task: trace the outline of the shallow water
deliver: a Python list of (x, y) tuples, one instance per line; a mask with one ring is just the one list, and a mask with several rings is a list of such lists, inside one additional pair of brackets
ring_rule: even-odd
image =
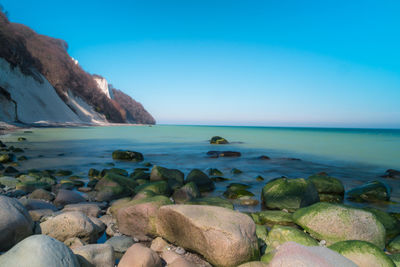
[[(217, 188), (211, 195), (221, 195), (230, 182), (241, 182), (250, 184), (252, 192), (259, 198), (262, 186), (270, 179), (284, 175), (291, 178), (304, 177), (323, 171), (342, 180), (347, 190), (370, 180), (378, 180), (385, 181), (393, 188), (392, 201), (400, 202), (400, 182), (379, 177), (389, 168), (400, 169), (400, 130), (360, 129), (279, 128), (259, 127), (174, 126), (157, 125), (152, 127), (144, 126), (83, 127), (69, 128), (48, 128), (32, 129), (33, 133), (18, 132), (2, 137), (3, 141), (14, 142), (17, 147), (27, 148), (25, 155), (29, 156), (29, 161), (21, 163), (20, 170), (35, 168), (40, 169), (70, 169), (79, 175), (85, 176), (90, 167), (100, 169), (109, 167), (109, 163), (114, 163), (116, 167), (124, 168), (130, 171), (138, 167), (142, 167), (143, 163), (114, 162), (111, 158), (112, 151), (119, 149), (127, 149), (142, 152), (147, 162), (171, 168), (178, 168), (186, 174), (193, 168), (205, 169), (210, 168), (217, 168), (224, 172), (224, 176), (233, 180), (217, 184)], [(210, 150), (230, 150), (242, 152), (242, 158), (208, 158), (205, 153)], [(209, 145), (208, 140), (216, 134), (228, 139), (231, 143), (227, 145)], [(400, 204), (395, 203), (379, 207), (386, 210), (400, 212)], [(234, 175), (230, 172), (233, 167), (243, 171), (242, 175)], [(29, 142), (15, 142), (18, 136), (25, 136)], [(261, 160), (256, 158), (261, 155), (268, 155), (272, 160)], [(241, 210), (253, 210), (261, 208), (257, 207), (237, 207)], [(258, 183), (255, 178), (259, 174), (266, 180)], [(298, 158), (302, 161), (291, 160), (287, 158)]]

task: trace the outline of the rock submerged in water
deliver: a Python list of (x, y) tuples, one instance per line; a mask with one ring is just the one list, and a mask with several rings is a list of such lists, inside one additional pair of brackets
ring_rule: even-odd
[(333, 204), (324, 202), (320, 202), (310, 206), (299, 209), (293, 214), (293, 218), (296, 224), (300, 225), (304, 229), (313, 237), (320, 240), (325, 240), (328, 245), (341, 241), (352, 240), (362, 240), (370, 242), (383, 249), (385, 245), (386, 230), (380, 221), (371, 213), (367, 211), (338, 204)]
[(167, 181), (171, 189), (175, 189), (178, 187), (182, 186), (184, 182), (184, 173), (176, 169), (170, 169), (159, 166), (154, 165), (151, 171), (150, 176), (150, 181), (163, 181), (161, 180)]
[(24, 239), (6, 253), (0, 257), (0, 266), (20, 266), (41, 267), (46, 266), (69, 267), (80, 267), (80, 265), (77, 258), (68, 247), (61, 242), (53, 238), (46, 235), (34, 235)]
[(400, 171), (392, 169), (388, 169), (382, 177), (386, 178), (395, 179), (400, 179)]
[(346, 192), (346, 195), (348, 199), (356, 202), (369, 202), (390, 201), (391, 189), (387, 184), (379, 181), (373, 181), (367, 183), (363, 185), (352, 189)]
[(201, 192), (206, 192), (214, 190), (215, 188), (214, 182), (208, 177), (205, 173), (198, 169), (194, 169), (187, 175), (186, 182), (194, 182), (200, 191)]
[(349, 240), (347, 241), (338, 242), (328, 247), (333, 250), (339, 253), (352, 261), (356, 264), (361, 267), (375, 266), (386, 267), (395, 267), (393, 262), (380, 248), (375, 245), (365, 241), (355, 240)]
[(30, 215), (26, 209), (18, 200), (4, 196), (0, 195), (0, 251), (6, 251), (20, 241), (29, 236), (33, 234), (33, 229), (34, 225)]
[(129, 161), (140, 162), (144, 160), (143, 154), (142, 154), (139, 152), (124, 150), (117, 150), (112, 153), (112, 158), (115, 160), (122, 160)]
[(210, 140), (210, 144), (227, 144), (229, 143), (228, 140), (225, 139), (225, 138), (218, 136), (213, 136)]
[(212, 158), (225, 157), (240, 157), (241, 155), (241, 153), (240, 152), (230, 151), (209, 151), (208, 150), (207, 155)]
[(293, 179), (289, 179), (285, 177), (281, 177), (269, 181), (262, 189), (261, 198), (265, 207), (269, 209), (277, 209), (281, 210), (285, 209), (289, 211), (294, 211), (302, 207), (305, 207), (319, 201), (318, 192), (313, 183), (302, 178)]
[(239, 212), (219, 207), (207, 206), (175, 205), (162, 206), (158, 212), (157, 227), (158, 235), (169, 241), (186, 249), (192, 250), (202, 255), (212, 264), (218, 266), (236, 266), (241, 263), (253, 260), (259, 257), (258, 243), (256, 233), (255, 225), (249, 216)]
[(312, 182), (316, 188), (318, 192), (320, 200), (320, 201), (325, 202), (339, 202), (339, 203), (343, 201), (344, 193), (345, 192), (344, 187), (342, 183), (339, 179), (332, 177), (329, 176), (324, 173), (320, 173), (320, 174), (313, 175), (308, 178), (308, 180)]

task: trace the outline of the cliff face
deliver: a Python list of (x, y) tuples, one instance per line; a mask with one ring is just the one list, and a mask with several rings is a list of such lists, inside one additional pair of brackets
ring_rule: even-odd
[[(131, 119), (127, 117), (128, 112), (126, 107), (114, 100), (110, 89), (106, 80), (100, 76), (93, 76), (83, 70), (75, 59), (71, 58), (67, 52), (68, 45), (65, 41), (38, 34), (29, 28), (23, 25), (14, 23), (10, 23), (4, 14), (0, 12), (0, 58), (4, 59), (9, 65), (12, 71), (17, 71), (23, 79), (27, 79), (28, 76), (39, 84), (45, 84), (46, 89), (50, 85), (62, 101), (76, 116), (80, 121), (96, 123), (104, 121), (120, 123), (131, 122)], [(28, 90), (27, 87), (17, 89), (10, 84), (7, 76), (1, 75), (0, 86), (12, 96), (14, 90)], [(47, 116), (36, 116), (35, 119), (46, 120)], [(8, 68), (4, 62), (2, 62), (2, 72)], [(40, 86), (32, 86), (38, 90), (45, 90)], [(65, 119), (73, 120), (77, 119), (68, 115)], [(6, 105), (6, 99), (3, 93), (2, 102)], [(39, 92), (34, 91), (37, 97)], [(19, 97), (17, 101), (23, 101)], [(6, 106), (11, 106), (9, 102)]]

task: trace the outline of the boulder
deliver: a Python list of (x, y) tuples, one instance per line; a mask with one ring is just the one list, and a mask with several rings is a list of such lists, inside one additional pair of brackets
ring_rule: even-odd
[(342, 183), (339, 179), (332, 177), (320, 173), (320, 174), (313, 175), (308, 178), (308, 180), (312, 182), (316, 188), (318, 192), (320, 200), (324, 202), (341, 202), (343, 201), (344, 193), (344, 187)]
[(200, 191), (201, 192), (206, 192), (214, 190), (215, 186), (214, 183), (205, 173), (198, 169), (193, 169), (188, 175), (186, 179), (186, 181), (187, 183), (192, 182), (194, 182)]
[(52, 193), (46, 190), (40, 188), (35, 190), (29, 195), (29, 198), (34, 199), (40, 199), (48, 201), (53, 201), (55, 197), (54, 196)]
[(150, 198), (138, 200), (134, 200), (122, 204), (118, 207), (114, 207), (113, 212), (117, 220), (118, 228), (121, 233), (130, 236), (134, 237), (140, 240), (148, 240), (147, 235), (156, 235), (156, 224), (155, 224), (158, 212), (160, 207), (164, 205), (172, 204), (171, 200), (164, 196), (156, 196)]
[(294, 224), (292, 216), (292, 214), (284, 211), (270, 210), (266, 210), (264, 211), (257, 212), (255, 213), (251, 213), (251, 216), (255, 222), (255, 223), (260, 224), (271, 226), (278, 224), (281, 225), (292, 225)]
[(10, 163), (14, 161), (15, 161), (15, 155), (10, 153), (6, 154), (4, 154), (0, 155), (0, 163)]
[(38, 209), (36, 210), (30, 210), (29, 213), (33, 221), (39, 221), (44, 217), (53, 215), (54, 211), (50, 209)]
[(210, 168), (206, 171), (208, 171), (208, 175), (213, 176), (223, 176), (223, 173), (219, 170), (215, 168)]
[(140, 162), (144, 160), (143, 154), (142, 154), (138, 152), (125, 150), (117, 150), (112, 153), (112, 158), (115, 160), (122, 160), (129, 161)]
[(282, 178), (277, 178), (270, 181), (262, 188), (261, 198), (265, 207), (268, 209), (277, 209), (281, 210), (285, 209), (290, 211), (294, 211), (302, 207), (308, 206), (319, 201), (318, 192), (313, 183), (302, 178), (294, 179), (289, 179), (285, 177), (280, 177)]
[(77, 192), (68, 190), (60, 189), (58, 192), (54, 201), (54, 204), (57, 206), (64, 206), (68, 204), (73, 204), (83, 202), (87, 201), (86, 200), (83, 196), (78, 193)]
[(393, 262), (380, 248), (375, 245), (368, 242), (357, 240), (351, 240), (347, 241), (338, 242), (328, 247), (339, 253), (352, 261), (360, 267), (368, 267), (372, 266), (387, 267), (395, 267)]
[(348, 199), (353, 201), (356, 202), (370, 202), (389, 201), (390, 199), (391, 192), (391, 188), (385, 183), (378, 181), (373, 181), (347, 191), (346, 195)]
[(112, 246), (108, 244), (92, 244), (78, 247), (72, 249), (73, 253), (77, 256), (81, 264), (81, 267), (88, 266), (114, 267), (114, 252)]
[(205, 205), (222, 207), (233, 210), (234, 207), (232, 203), (229, 201), (220, 197), (202, 197), (204, 198), (199, 198), (193, 199), (189, 201), (185, 202), (185, 204), (190, 205)]
[(84, 214), (80, 212), (66, 212), (49, 218), (40, 224), (41, 229), (43, 234), (45, 234), (55, 238), (60, 241), (63, 242), (69, 238), (78, 237), (84, 241), (88, 243), (92, 243), (96, 242), (98, 238), (101, 231), (98, 225), (92, 221), (89, 217)]
[(78, 203), (76, 204), (70, 204), (66, 205), (62, 211), (62, 212), (75, 211), (79, 211), (83, 213), (88, 216), (97, 217), (100, 215), (101, 211), (101, 210), (97, 204), (93, 203)]
[(105, 243), (111, 245), (115, 254), (116, 259), (120, 259), (122, 256), (128, 249), (130, 247), (134, 244), (136, 243), (131, 237), (123, 235), (119, 236), (114, 236), (108, 239)]
[(0, 266), (18, 266), (41, 267), (46, 266), (69, 267), (81, 267), (76, 257), (68, 247), (54, 238), (44, 235), (34, 235), (24, 239), (6, 253), (0, 257)]
[(210, 140), (210, 144), (227, 144), (229, 143), (228, 140), (225, 139), (225, 138), (218, 136), (213, 136)]
[(182, 247), (196, 252), (204, 256), (211, 264), (219, 266), (235, 266), (259, 257), (258, 243), (256, 233), (255, 225), (249, 216), (232, 210), (213, 206), (200, 206), (194, 207), (190, 205), (168, 205), (160, 208), (158, 214), (157, 227), (158, 235), (169, 241)]
[(233, 183), (231, 183), (227, 188), (227, 189), (223, 194), (226, 198), (233, 199), (249, 198), (254, 196), (254, 194), (252, 192), (245, 190), (251, 186), (249, 186), (245, 184)]
[(321, 240), (325, 240), (328, 245), (341, 241), (350, 240), (364, 240), (372, 243), (383, 249), (385, 245), (385, 238), (386, 232), (384, 227), (380, 221), (371, 213), (364, 210), (350, 207), (338, 204), (333, 204), (324, 202), (320, 202), (308, 207), (300, 209), (293, 214), (294, 221), (308, 232), (315, 238)]
[(177, 204), (182, 204), (185, 202), (201, 196), (201, 194), (197, 186), (194, 182), (189, 182), (180, 188), (176, 190), (172, 196), (172, 197)]
[(150, 249), (151, 248), (154, 252), (155, 251), (159, 253), (162, 253), (163, 251), (168, 250), (168, 249), (170, 246), (165, 240), (160, 237), (157, 237), (152, 241)]
[(18, 200), (24, 205), (24, 206), (28, 211), (30, 210), (49, 209), (53, 211), (57, 211), (58, 209), (52, 203), (37, 199), (30, 199), (22, 198)]
[(184, 173), (176, 169), (170, 169), (159, 166), (154, 165), (150, 174), (150, 181), (160, 181), (162, 180), (167, 181), (170, 188), (175, 189), (183, 185), (184, 181)]
[(271, 229), (268, 234), (266, 242), (267, 246), (265, 253), (271, 252), (273, 251), (283, 244), (287, 242), (295, 242), (302, 245), (307, 246), (318, 246), (318, 242), (307, 234), (300, 230), (289, 226), (274, 225)]
[(132, 245), (126, 252), (121, 259), (118, 265), (118, 267), (161, 267), (162, 263), (160, 258), (157, 253), (139, 243)]
[(338, 266), (343, 267), (358, 267), (353, 262), (336, 252), (329, 249), (325, 247), (320, 247), (316, 246), (310, 247), (301, 245), (294, 242), (287, 242), (278, 248), (274, 254), (272, 259), (268, 266), (271, 267), (283, 267), (281, 266), (290, 267), (308, 266), (319, 267), (334, 267)]
[(0, 251), (6, 251), (14, 245), (28, 236), (32, 235), (34, 226), (32, 219), (25, 207), (17, 200), (15, 199), (0, 195)]
[(94, 188), (97, 192), (96, 201), (108, 201), (132, 195), (137, 185), (136, 181), (132, 179), (115, 173), (109, 172), (99, 181), (96, 184)]
[(19, 181), (16, 178), (8, 176), (3, 176), (5, 177), (0, 177), (0, 185), (1, 185), (11, 188), (16, 188), (16, 184), (17, 185)]
[(396, 179), (400, 179), (400, 171), (392, 169), (388, 169), (382, 177), (387, 178)]
[(37, 189), (51, 190), (52, 183), (45, 182), (39, 181), (23, 181), (25, 182), (20, 182), (16, 185), (16, 189), (26, 191), (24, 192), (30, 193), (36, 190)]
[(207, 155), (212, 158), (225, 157), (240, 157), (241, 155), (241, 153), (240, 152), (230, 151), (209, 151), (208, 150)]
[(363, 209), (374, 214), (378, 220), (382, 223), (385, 228), (386, 232), (386, 239), (389, 240), (393, 239), (395, 237), (400, 234), (400, 222), (397, 218), (390, 214), (381, 210), (375, 208), (369, 207)]
[(154, 182), (150, 182), (140, 185), (135, 189), (135, 193), (139, 193), (139, 192), (147, 190), (147, 191), (151, 191), (155, 194), (158, 195), (162, 195), (169, 196), (171, 193), (171, 189), (166, 181), (156, 181)]
[(395, 238), (388, 244), (387, 249), (390, 253), (400, 253), (400, 235)]

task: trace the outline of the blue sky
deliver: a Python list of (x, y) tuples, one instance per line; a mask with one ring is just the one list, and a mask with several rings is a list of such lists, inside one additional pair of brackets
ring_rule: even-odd
[(292, 126), (379, 127), (400, 128), (400, 17), (400, 1), (344, 1), (340, 0), (314, 1), (201, 0), (83, 1), (30, 1), (0, 0), (2, 4), (9, 13), (11, 21), (26, 24), (40, 33), (63, 39), (68, 42), (70, 55), (78, 60), (86, 71), (103, 75), (117, 88), (121, 89), (143, 104), (159, 123)]

